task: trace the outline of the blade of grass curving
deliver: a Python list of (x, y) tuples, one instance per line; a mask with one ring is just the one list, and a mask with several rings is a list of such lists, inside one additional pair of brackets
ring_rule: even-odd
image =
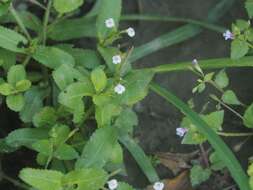
[(128, 150), (134, 158), (150, 182), (153, 183), (159, 181), (159, 178), (154, 168), (151, 163), (149, 158), (147, 157), (142, 149), (131, 137), (127, 135), (124, 135), (120, 137), (120, 141)]
[[(199, 34), (203, 31), (201, 27), (196, 25), (188, 24), (183, 26), (176, 29), (158, 37), (153, 40), (138, 47), (134, 49), (134, 50), (129, 60), (131, 62), (133, 62), (145, 56), (155, 52), (166, 47), (179, 43), (195, 36)], [(235, 1), (236, 0), (222, 0), (210, 11), (207, 18), (207, 22), (211, 22), (212, 23), (216, 21), (228, 11), (231, 7)]]
[[(198, 61), (198, 62), (200, 66), (203, 70), (208, 69), (230, 68), (235, 67), (253, 67), (253, 61), (252, 63), (253, 57), (253, 56), (248, 56), (240, 59), (234, 60), (233, 60), (229, 58), (224, 58), (214, 59), (202, 60)], [(170, 72), (173, 71), (180, 71), (189, 70), (192, 64), (192, 62), (181, 62), (183, 63), (178, 63), (166, 64), (153, 67), (147, 69), (150, 69), (156, 73)]]
[(211, 30), (221, 33), (223, 33), (226, 29), (226, 28), (204, 21), (197, 20), (185, 18), (173, 17), (169, 17), (158, 15), (146, 15), (132, 14), (130, 15), (123, 15), (121, 16), (121, 20), (126, 21), (133, 21), (137, 20), (144, 21), (151, 21), (168, 22), (179, 22), (191, 24), (195, 25)]
[(246, 174), (242, 168), (240, 164), (234, 155), (228, 147), (223, 141), (208, 125), (198, 114), (193, 111), (183, 102), (169, 91), (159, 86), (158, 84), (153, 83), (150, 85), (150, 89), (165, 99), (176, 107), (191, 120), (191, 121), (198, 129), (201, 133), (205, 135), (209, 142), (219, 155), (219, 156), (223, 161), (226, 165), (226, 166), (229, 170), (233, 178), (236, 182), (240, 188), (242, 190), (250, 190), (249, 184), (248, 182), (248, 178)]

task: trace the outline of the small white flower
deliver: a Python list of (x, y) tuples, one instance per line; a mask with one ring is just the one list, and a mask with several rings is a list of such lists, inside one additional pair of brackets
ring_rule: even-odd
[(188, 130), (189, 129), (183, 128), (178, 128), (176, 129), (176, 133), (179, 137), (183, 137)]
[(106, 20), (105, 23), (106, 27), (109, 28), (113, 28), (115, 25), (114, 19), (112, 18), (110, 18)]
[(122, 60), (120, 55), (116, 55), (112, 57), (112, 61), (115, 65), (121, 63)]
[(135, 35), (135, 30), (131, 27), (129, 27), (126, 31), (129, 37), (134, 37)]
[(193, 59), (192, 64), (194, 65), (198, 64), (198, 60), (197, 59)]
[(225, 39), (226, 40), (233, 40), (234, 39), (234, 35), (230, 30), (226, 30), (223, 34), (223, 36)]
[(123, 94), (125, 91), (126, 90), (124, 86), (120, 84), (119, 84), (115, 86), (114, 91), (118, 94)]
[(154, 182), (153, 189), (156, 190), (163, 190), (164, 188), (164, 183), (162, 182), (156, 182), (155, 184)]
[(113, 179), (107, 182), (107, 183), (110, 190), (115, 190), (118, 186), (118, 181), (115, 179)]

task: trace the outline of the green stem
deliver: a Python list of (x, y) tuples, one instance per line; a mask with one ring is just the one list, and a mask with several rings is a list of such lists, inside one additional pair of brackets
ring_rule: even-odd
[(22, 65), (26, 66), (28, 64), (32, 57), (31, 55), (27, 55), (23, 62), (22, 61)]
[[(224, 68), (243, 67), (253, 67), (253, 61), (252, 63), (253, 56), (247, 56), (240, 59), (234, 60), (233, 60), (229, 58), (222, 58), (214, 59), (202, 60), (198, 61), (200, 66), (201, 66), (201, 69), (215, 69)], [(148, 69), (153, 71), (156, 73), (160, 73), (176, 71), (185, 71), (189, 70), (189, 66), (191, 66), (192, 62), (183, 62), (181, 63), (177, 63), (165, 64), (158, 66), (153, 67)]]
[(121, 169), (118, 169), (109, 174), (109, 178), (114, 176), (121, 172)]
[(224, 90), (217, 85), (212, 79), (211, 81), (207, 82), (210, 84), (219, 91), (223, 94), (224, 92)]
[(36, 5), (45, 10), (46, 10), (46, 7), (36, 0), (26, 0), (29, 1), (31, 3), (35, 4)]
[(28, 39), (30, 41), (31, 41), (31, 37), (21, 19), (19, 15), (13, 6), (11, 2), (10, 9), (10, 11), (11, 13), (15, 19), (17, 23)]
[(49, 0), (47, 6), (44, 18), (43, 24), (42, 39), (42, 44), (45, 45), (46, 45), (47, 33), (47, 28), (49, 20), (50, 12), (52, 5), (52, 0)]
[(218, 32), (223, 33), (226, 29), (226, 28), (202, 21), (186, 18), (172, 17), (157, 15), (146, 15), (133, 14), (129, 15), (123, 15), (121, 16), (121, 20), (132, 21), (138, 20), (145, 21), (152, 21), (169, 22), (179, 22), (192, 24)]
[(228, 137), (238, 137), (249, 136), (253, 136), (253, 132), (245, 133), (239, 133), (225, 132), (217, 132), (218, 135)]

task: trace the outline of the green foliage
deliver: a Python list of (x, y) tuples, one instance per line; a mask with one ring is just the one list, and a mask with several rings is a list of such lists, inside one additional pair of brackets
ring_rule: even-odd
[(99, 67), (95, 69), (91, 72), (91, 81), (92, 81), (95, 88), (97, 92), (99, 92), (103, 90), (106, 86), (107, 82), (107, 78), (105, 73), (104, 73), (103, 69), (102, 69)]
[(249, 128), (253, 128), (253, 104), (251, 104), (246, 110), (243, 116), (243, 122), (245, 126)]
[(70, 0), (72, 1), (66, 0), (54, 0), (54, 7), (60, 14), (61, 12), (61, 14), (70, 12), (76, 9), (81, 6), (84, 2), (84, 0)]
[(245, 7), (247, 11), (249, 18), (252, 18), (253, 16), (253, 1), (251, 0), (247, 0), (245, 4)]
[(222, 99), (224, 103), (234, 105), (240, 105), (241, 103), (238, 99), (235, 93), (231, 90), (227, 90), (227, 92), (226, 90), (222, 96)]
[(221, 88), (226, 88), (229, 84), (229, 79), (225, 71), (226, 70), (221, 70), (215, 77), (215, 83)]
[(209, 159), (211, 163), (211, 169), (215, 171), (218, 171), (224, 169), (226, 167), (223, 161), (222, 161), (217, 153), (218, 152), (213, 152), (209, 157)]
[(190, 176), (191, 182), (193, 186), (194, 186), (198, 185), (207, 180), (208, 180), (211, 175), (211, 170), (209, 169), (204, 169), (200, 166), (198, 165), (194, 165), (192, 169), (191, 168)]

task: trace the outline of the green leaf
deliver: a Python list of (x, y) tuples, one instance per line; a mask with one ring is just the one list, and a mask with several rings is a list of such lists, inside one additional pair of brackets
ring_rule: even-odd
[(113, 116), (115, 116), (119, 115), (121, 111), (121, 107), (115, 104), (109, 103), (101, 106), (97, 106), (96, 108), (95, 115), (96, 121), (99, 127), (104, 127), (102, 126), (110, 125), (110, 124), (112, 120)]
[(24, 106), (25, 100), (24, 101), (24, 96), (21, 94), (16, 94), (18, 95), (13, 95), (7, 96), (6, 101), (8, 107), (12, 110), (16, 112), (17, 112), (21, 111)]
[(247, 0), (245, 3), (245, 7), (247, 11), (249, 18), (252, 18), (253, 16), (253, 1), (251, 0)]
[(97, 19), (96, 24), (97, 30), (97, 34), (99, 38), (99, 39), (103, 40), (115, 31), (110, 28), (107, 28), (105, 24), (105, 21), (110, 18), (111, 18), (114, 20), (115, 24), (115, 29), (117, 29), (119, 23), (120, 15), (121, 15), (122, 1), (120, 0), (109, 0), (111, 1), (105, 0), (101, 0), (100, 10), (99, 10)]
[(148, 86), (153, 77), (154, 73), (151, 71), (145, 70), (141, 70), (143, 71), (133, 71), (127, 75), (124, 79), (126, 82), (125, 86), (126, 90), (123, 94), (119, 96), (120, 101), (124, 104), (128, 105), (132, 105), (138, 102), (144, 98), (147, 95), (148, 91)]
[(105, 73), (102, 68), (99, 67), (95, 69), (91, 72), (91, 81), (92, 81), (95, 88), (97, 92), (99, 92), (103, 90), (106, 86), (107, 82), (107, 78)]
[(50, 156), (53, 152), (53, 145), (51, 141), (47, 139), (43, 139), (43, 140), (36, 141), (36, 142), (32, 144), (32, 149), (46, 156)]
[(88, 69), (94, 69), (100, 65), (101, 65), (101, 59), (96, 51), (88, 49), (74, 48), (69, 44), (61, 44), (57, 46), (57, 47), (65, 51), (73, 56), (75, 60), (76, 64), (76, 65), (84, 67)]
[(15, 65), (11, 67), (10, 68), (7, 74), (7, 79), (8, 83), (13, 84), (11, 85), (16, 85), (16, 83), (22, 80), (25, 80), (26, 78), (26, 73), (25, 69), (23, 65)]
[(97, 129), (90, 138), (90, 139), (85, 146), (82, 153), (81, 157), (76, 163), (76, 168), (87, 168), (92, 167), (101, 168), (108, 162), (111, 157), (111, 150), (112, 152), (114, 146), (117, 141), (117, 136), (116, 132), (114, 128), (109, 126), (110, 127), (105, 127)]
[(31, 82), (28, 80), (21, 80), (17, 82), (15, 87), (16, 91), (21, 92), (27, 91), (31, 86)]
[(50, 69), (55, 69), (59, 67), (64, 64), (75, 65), (75, 61), (73, 57), (69, 54), (62, 50), (58, 48), (53, 47), (49, 47), (39, 46), (36, 50), (34, 54), (33, 53), (33, 58), (40, 63), (47, 67), (52, 68)]
[(211, 169), (215, 171), (217, 171), (221, 170), (225, 168), (225, 166), (224, 162), (220, 159), (218, 154), (215, 152), (213, 152), (209, 157), (209, 159), (212, 165), (211, 164)]
[(0, 85), (0, 94), (4, 95), (5, 96), (11, 95), (14, 91), (15, 90), (13, 86), (7, 83), (4, 83)]
[(243, 116), (243, 123), (246, 127), (251, 128), (253, 128), (253, 104), (251, 104), (246, 110)]
[(193, 186), (194, 186), (198, 185), (207, 180), (208, 180), (211, 175), (211, 170), (209, 169), (204, 169), (200, 166), (198, 165), (194, 165), (192, 169), (191, 168), (190, 176), (191, 182)]
[(0, 26), (0, 47), (14, 52), (23, 53), (25, 52), (25, 49), (23, 48), (19, 48), (18, 45), (24, 45), (28, 42), (26, 38), (20, 34), (12, 30), (6, 28), (2, 26)]
[(84, 16), (84, 17), (79, 18), (75, 19), (69, 19), (61, 21), (54, 25), (50, 28), (49, 33), (49, 38), (50, 38), (57, 41), (63, 41), (85, 37), (96, 37), (96, 32), (95, 19), (94, 17), (88, 18)]
[(5, 71), (8, 71), (11, 66), (15, 65), (16, 61), (16, 54), (13, 52), (9, 51), (5, 49), (0, 48), (0, 60), (2, 61), (2, 65), (1, 66), (3, 67)]
[(4, 2), (0, 2), (0, 17), (6, 14), (8, 11), (10, 5), (10, 1), (2, 1)]
[(115, 124), (121, 133), (125, 134), (130, 133), (131, 135), (133, 131), (133, 127), (138, 125), (138, 118), (136, 114), (132, 109), (128, 108), (127, 108), (123, 110), (117, 119), (116, 118)]
[(117, 142), (113, 147), (112, 151), (111, 152), (111, 156), (110, 161), (115, 164), (119, 164), (123, 163), (123, 150), (120, 144)]
[(19, 177), (25, 182), (35, 188), (39, 190), (62, 190), (62, 186), (61, 182), (63, 175), (61, 172), (50, 170), (43, 170), (37, 169), (25, 168), (20, 171)]
[(80, 169), (72, 171), (63, 177), (62, 182), (63, 185), (66, 186), (74, 186), (76, 187), (75, 190), (97, 190), (102, 188), (106, 182), (108, 178), (108, 175), (104, 170), (100, 169), (91, 168), (89, 169)]
[(220, 71), (219, 72), (215, 77), (215, 82), (220, 88), (224, 88), (228, 86), (229, 84), (229, 79), (224, 69)]
[(70, 132), (70, 130), (68, 126), (61, 124), (57, 124), (50, 130), (49, 134), (52, 139), (54, 146), (58, 146), (64, 143), (66, 143), (64, 142), (68, 139)]
[(50, 127), (54, 125), (56, 123), (57, 119), (56, 110), (55, 112), (54, 108), (50, 107), (45, 107), (41, 109), (40, 110), (40, 111), (35, 114), (32, 121), (33, 121), (34, 126), (39, 127)]
[(23, 129), (17, 129), (8, 134), (8, 135), (6, 138), (6, 142), (9, 146), (13, 147), (18, 148), (22, 146), (26, 146), (29, 147), (34, 143), (40, 140), (48, 138), (48, 129), (39, 129), (25, 128)]
[(54, 157), (55, 157), (60, 160), (71, 160), (75, 159), (79, 157), (78, 153), (74, 148), (69, 145), (65, 144), (63, 144), (59, 146), (54, 153)]
[(19, 114), (22, 121), (26, 123), (31, 122), (32, 122), (33, 117), (43, 106), (43, 101), (46, 91), (40, 89), (36, 87), (33, 87), (26, 91), (24, 95), (25, 99), (25, 104), (23, 108)]
[(229, 170), (233, 178), (237, 183), (239, 185), (240, 189), (249, 190), (250, 190), (250, 188), (248, 182), (248, 178), (237, 159), (228, 147), (221, 139), (220, 137), (216, 135), (214, 131), (210, 129), (209, 125), (194, 112), (184, 103), (170, 92), (162, 88), (158, 85), (153, 83), (151, 86), (151, 89), (158, 94), (165, 98), (167, 101), (171, 103), (176, 107), (189, 118), (202, 134), (204, 134), (219, 156), (225, 164), (226, 166)]
[(251, 189), (253, 189), (253, 164), (250, 164), (250, 165), (247, 172), (250, 177), (249, 182)]
[(238, 59), (244, 56), (248, 53), (249, 49), (248, 45), (246, 41), (238, 40), (240, 39), (237, 39), (233, 40), (233, 41), (231, 45), (231, 58), (234, 59)]
[(236, 105), (240, 105), (241, 103), (238, 99), (235, 93), (231, 90), (227, 90), (227, 92), (226, 90), (222, 96), (222, 101), (227, 104)]
[(54, 0), (54, 7), (58, 12), (62, 14), (65, 13), (71, 12), (75, 10), (81, 6), (84, 2), (83, 0)]

